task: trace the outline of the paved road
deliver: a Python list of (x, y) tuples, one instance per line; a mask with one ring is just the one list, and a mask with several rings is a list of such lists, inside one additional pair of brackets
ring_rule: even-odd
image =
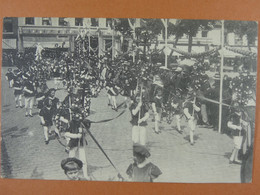
[[(204, 182), (215, 183), (224, 182), (233, 183), (240, 182), (240, 165), (229, 164), (229, 157), (233, 147), (233, 143), (231, 138), (224, 134), (220, 134), (211, 129), (203, 128), (197, 128), (195, 138), (196, 144), (192, 147), (188, 141), (188, 132), (185, 120), (182, 120), (182, 126), (184, 130), (184, 134), (180, 134), (176, 131), (174, 121), (170, 126), (165, 122), (161, 123), (162, 129), (162, 133), (158, 135), (153, 132), (153, 124), (152, 119), (150, 116), (148, 128), (148, 146), (152, 154), (149, 159), (160, 168), (163, 173), (155, 182), (186, 182), (193, 183)], [(1, 123), (2, 139), (2, 176), (12, 178), (22, 178), (49, 179), (53, 180), (66, 178), (60, 166), (60, 161), (68, 156), (63, 147), (57, 140), (51, 140), (50, 144), (45, 146), (42, 127), (40, 125), (40, 121), (37, 115), (37, 109), (34, 109), (34, 118), (28, 118), (24, 116), (25, 109), (15, 108), (13, 90), (9, 89), (7, 81), (2, 80), (2, 119)], [(127, 109), (124, 114), (115, 120), (105, 123), (92, 124), (91, 131), (124, 177), (127, 177), (125, 173), (128, 166), (132, 161), (132, 150), (130, 117), (130, 113)], [(88, 141), (87, 152), (89, 171), (97, 180), (112, 180), (117, 174), (93, 141), (90, 137), (87, 137)], [(116, 112), (107, 107), (107, 99), (105, 91), (102, 90), (98, 98), (92, 99), (90, 119), (96, 121), (117, 116), (123, 108)], [(59, 98), (64, 98), (64, 92), (61, 90), (56, 92)], [(119, 104), (123, 101), (123, 97), (118, 97)], [(2, 73), (2, 79), (6, 71), (4, 67)], [(49, 87), (53, 86), (53, 82), (48, 82)]]

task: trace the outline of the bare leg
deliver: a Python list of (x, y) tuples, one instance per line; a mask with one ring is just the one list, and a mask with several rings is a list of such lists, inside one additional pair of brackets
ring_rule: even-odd
[(69, 157), (71, 158), (76, 157), (76, 151), (79, 149), (76, 147), (72, 148), (69, 150)]
[(46, 126), (44, 126), (43, 129), (44, 129), (44, 133), (45, 141), (48, 141), (49, 139), (48, 134), (49, 128)]
[(176, 116), (176, 122), (177, 128), (179, 132), (182, 132), (180, 124), (180, 116), (178, 113)]
[(114, 96), (112, 96), (112, 100), (114, 109), (117, 110), (117, 108), (116, 97)]

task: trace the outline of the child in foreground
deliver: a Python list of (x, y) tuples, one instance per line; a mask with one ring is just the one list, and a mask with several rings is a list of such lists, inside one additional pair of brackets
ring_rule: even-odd
[(131, 181), (138, 182), (154, 182), (152, 181), (158, 177), (158, 176), (162, 174), (161, 170), (155, 165), (147, 160), (147, 159), (150, 155), (149, 151), (147, 150), (145, 146), (139, 145), (134, 145), (133, 147), (134, 163), (130, 164), (126, 172), (129, 176), (131, 180)]
[(86, 179), (79, 176), (83, 165), (82, 161), (76, 158), (67, 158), (61, 161), (61, 166), (69, 180), (86, 180)]

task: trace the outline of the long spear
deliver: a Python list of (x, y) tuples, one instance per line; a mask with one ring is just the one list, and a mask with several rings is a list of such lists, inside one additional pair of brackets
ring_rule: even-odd
[(116, 167), (114, 164), (105, 152), (98, 142), (92, 134), (88, 128), (85, 128), (87, 127), (82, 123), (81, 123), (84, 128), (85, 129), (86, 129), (86, 130), (90, 136), (102, 152), (113, 167), (117, 172), (118, 173), (118, 177), (124, 180), (125, 180), (118, 169)]
[[(143, 87), (143, 83), (141, 83), (141, 87), (140, 98), (140, 102), (142, 102), (142, 95)], [(141, 116), (141, 111), (142, 105), (141, 105), (138, 115), (138, 122), (140, 120)], [(139, 127), (139, 122), (138, 125)]]

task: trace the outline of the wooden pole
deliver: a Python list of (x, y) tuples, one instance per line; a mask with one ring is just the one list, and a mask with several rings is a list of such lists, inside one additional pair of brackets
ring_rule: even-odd
[(135, 50), (133, 46), (134, 46), (134, 42), (136, 38), (135, 30), (136, 22), (135, 22), (133, 26), (133, 45), (132, 43), (133, 51), (133, 64), (135, 61)]
[[(143, 88), (143, 84), (141, 81), (141, 85), (140, 98), (140, 102), (142, 102), (142, 94)], [(141, 105), (138, 115), (138, 122), (140, 120), (141, 116), (141, 111), (142, 105)], [(139, 122), (138, 125), (139, 127)]]
[(167, 37), (168, 35), (167, 30), (168, 28), (167, 19), (165, 19), (165, 68), (167, 68), (168, 59), (166, 58), (168, 58), (167, 55), (166, 51), (167, 47), (168, 38)]
[(220, 21), (222, 22), (221, 37), (221, 58), (220, 75), (220, 88), (219, 105), (219, 121), (218, 132), (221, 133), (222, 115), (222, 104), (223, 96), (222, 98), (223, 90), (223, 75), (224, 77), (223, 73), (224, 59), (224, 20)]
[(111, 27), (112, 33), (112, 62), (114, 59), (114, 45), (115, 47), (114, 42), (114, 21), (112, 18), (112, 23)]
[[(86, 140), (86, 133), (83, 127), (82, 137), (83, 145), (82, 151), (83, 149), (83, 154), (82, 158), (84, 158), (85, 164), (86, 165), (82, 167), (83, 169), (83, 174), (85, 179), (89, 179), (88, 172), (87, 166), (88, 168), (87, 155)], [(79, 143), (80, 145), (80, 141), (79, 139)]]
[[(90, 38), (91, 39), (90, 33), (90, 29), (89, 27), (89, 31), (88, 38), (89, 36), (88, 40), (89, 39), (88, 43), (89, 41), (89, 56), (87, 57), (90, 57), (90, 53), (91, 50), (90, 49), (91, 45), (90, 40), (91, 42)], [(89, 59), (89, 66), (90, 64), (90, 58)]]
[(101, 29), (98, 33), (98, 65), (99, 69), (101, 65), (100, 64), (101, 48), (102, 46), (101, 40), (102, 42), (101, 36), (101, 32), (102, 34)]

